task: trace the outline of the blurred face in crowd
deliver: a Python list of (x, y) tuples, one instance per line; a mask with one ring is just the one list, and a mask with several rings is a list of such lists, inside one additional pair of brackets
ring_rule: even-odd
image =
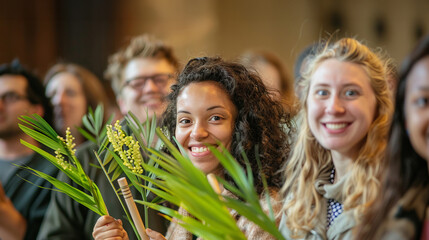
[(192, 83), (185, 87), (181, 92), (177, 100), (177, 118), (175, 135), (178, 141), (183, 147), (193, 163), (197, 167), (205, 173), (213, 173), (220, 169), (220, 165), (218, 160), (210, 151), (207, 147), (208, 144), (216, 147), (221, 151), (218, 141), (229, 150), (231, 145), (232, 137), (237, 110), (235, 106), (230, 99), (229, 95), (215, 81), (203, 81), (205, 82)]
[(166, 107), (166, 97), (170, 91), (170, 87), (175, 81), (174, 75), (175, 73), (175, 68), (166, 59), (146, 58), (135, 58), (128, 63), (122, 73), (124, 84), (118, 99), (118, 104), (121, 110), (122, 114), (127, 114), (129, 110), (134, 114), (143, 122), (147, 119), (151, 119), (155, 115), (159, 120)]
[(312, 76), (307, 102), (308, 116), (308, 121), (311, 131), (317, 140), (324, 148), (354, 157), (359, 151), (364, 139), (368, 132), (371, 124), (375, 118), (376, 104), (376, 98), (373, 90), (370, 84), (370, 80), (363, 67), (355, 63), (343, 62), (333, 59), (328, 59), (321, 63)]
[(275, 99), (279, 99), (281, 98), (280, 94), (281, 90), (281, 81), (280, 74), (276, 68), (272, 65), (268, 63), (264, 62), (257, 62), (254, 67), (260, 76), (268, 90), (270, 90), (274, 95)]
[(82, 118), (87, 112), (87, 102), (82, 85), (78, 78), (73, 74), (66, 72), (61, 72), (52, 77), (46, 86), (46, 95), (51, 98), (51, 102), (54, 108), (54, 127), (64, 133), (69, 126), (71, 129), (82, 126)]
[(31, 104), (26, 93), (28, 85), (26, 78), (20, 75), (11, 75), (8, 74), (0, 76), (0, 138), (2, 139), (15, 137), (24, 133), (19, 129), (18, 124), (19, 120), (17, 119), (22, 115), (30, 115), (35, 113), (39, 115), (43, 116), (43, 107), (40, 105), (35, 105)]
[(405, 110), (406, 126), (412, 146), (419, 155), (429, 161), (429, 57), (426, 57), (417, 62), (408, 75), (407, 80), (405, 94), (405, 101), (404, 106)]

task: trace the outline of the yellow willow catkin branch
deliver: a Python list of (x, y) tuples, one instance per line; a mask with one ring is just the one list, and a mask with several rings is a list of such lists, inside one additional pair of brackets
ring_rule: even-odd
[[(69, 126), (66, 131), (66, 139), (60, 136), (58, 136), (58, 139), (62, 141), (67, 149), (68, 149), (71, 155), (74, 156), (76, 151), (75, 146), (77, 145), (73, 142), (75, 139), (71, 134)], [(62, 155), (60, 149), (57, 149), (55, 152), (56, 156), (55, 157), (57, 161), (57, 163), (63, 167), (63, 169), (68, 170), (72, 170), (72, 166), (73, 167), (69, 162), (65, 160), (63, 153)]]
[(125, 166), (135, 173), (142, 174), (143, 172), (142, 163), (143, 159), (140, 150), (140, 146), (138, 142), (132, 136), (128, 136), (122, 131), (122, 127), (120, 125), (118, 120), (114, 125), (114, 129), (111, 125), (107, 125), (107, 135), (110, 143), (111, 143), (114, 150), (119, 156), (122, 160)]

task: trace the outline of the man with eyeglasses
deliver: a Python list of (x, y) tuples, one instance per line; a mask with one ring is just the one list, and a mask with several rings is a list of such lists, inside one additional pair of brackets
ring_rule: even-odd
[[(175, 77), (179, 70), (179, 63), (171, 48), (160, 41), (148, 35), (143, 35), (132, 39), (129, 45), (111, 56), (105, 75), (111, 82), (111, 86), (115, 93), (117, 102), (122, 114), (126, 115), (130, 110), (142, 122), (150, 120), (155, 116), (160, 119), (166, 107), (166, 97), (170, 91), (170, 86), (176, 81)], [(60, 240), (65, 239), (92, 239), (92, 230), (99, 216), (60, 193), (55, 193), (49, 208), (38, 239)], [(98, 164), (92, 151), (91, 145), (84, 144), (75, 152), (79, 159), (87, 159), (83, 164), (91, 179), (95, 181), (99, 187), (106, 202), (109, 213), (112, 217), (124, 219), (122, 209), (106, 178), (100, 169), (90, 168), (89, 163)], [(144, 223), (146, 227), (165, 233), (168, 223), (157, 212), (149, 210), (149, 224)], [(123, 221), (124, 227), (128, 233), (134, 233), (127, 221)], [(129, 239), (137, 239), (133, 234), (129, 234)], [(138, 195), (134, 193), (135, 198)]]
[(25, 165), (43, 171), (52, 176), (56, 176), (58, 171), (56, 167), (46, 160), (41, 156), (20, 143), (20, 138), (36, 146), (40, 146), (37, 142), (20, 130), (18, 117), (25, 115), (37, 114), (44, 117), (47, 122), (52, 122), (52, 110), (49, 100), (44, 94), (44, 87), (39, 79), (23, 68), (17, 59), (10, 64), (4, 64), (0, 66), (0, 239), (34, 239), (38, 232), (46, 210), (50, 201), (51, 193), (49, 190), (38, 187), (53, 188), (49, 182), (37, 177), (28, 171), (19, 168), (14, 165)]

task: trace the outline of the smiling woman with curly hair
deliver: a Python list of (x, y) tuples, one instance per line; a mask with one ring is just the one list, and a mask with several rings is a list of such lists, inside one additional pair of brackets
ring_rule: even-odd
[[(226, 62), (219, 58), (211, 58), (205, 57), (190, 60), (178, 78), (178, 82), (172, 86), (172, 91), (168, 98), (169, 104), (163, 116), (162, 126), (171, 140), (175, 137), (192, 163), (206, 174), (213, 173), (229, 181), (231, 178), (223, 168), (218, 159), (208, 150), (207, 145), (211, 145), (221, 150), (223, 146), (235, 157), (242, 167), (246, 169), (246, 161), (242, 154), (244, 151), (252, 170), (256, 189), (261, 198), (261, 206), (268, 211), (269, 204), (264, 196), (262, 174), (267, 180), (271, 204), (276, 214), (281, 208), (281, 204), (277, 197), (277, 193), (281, 185), (281, 176), (278, 171), (289, 153), (292, 132), (291, 117), (285, 113), (280, 102), (272, 99), (269, 92), (258, 75), (247, 70), (243, 65), (231, 62)], [(237, 224), (248, 239), (274, 239), (271, 235), (243, 217), (231, 212), (237, 218)], [(193, 239), (193, 235), (173, 221), (166, 235), (167, 239)], [(94, 229), (94, 238), (101, 239), (114, 236), (124, 238), (122, 228), (119, 223), (115, 223), (119, 235), (109, 235), (103, 227), (105, 221), (101, 217)], [(147, 234), (153, 239), (166, 239), (161, 234), (148, 229)], [(231, 192), (223, 188), (222, 195), (233, 196)], [(180, 207), (179, 212), (186, 217), (190, 214)], [(262, 167), (258, 167), (258, 158)]]
[[(169, 133), (174, 134), (177, 130), (177, 100), (183, 89), (191, 84), (196, 83), (210, 81), (216, 82), (227, 94), (237, 110), (232, 136), (231, 146), (229, 150), (234, 157), (245, 167), (245, 162), (241, 154), (243, 150), (249, 159), (254, 174), (258, 174), (257, 179), (255, 183), (258, 193), (262, 192), (263, 188), (256, 159), (259, 156), (262, 166), (262, 172), (267, 178), (269, 187), (281, 187), (281, 178), (276, 173), (280, 168), (286, 157), (286, 153), (290, 151), (289, 141), (291, 133), (285, 133), (285, 129), (292, 129), (290, 116), (286, 114), (279, 103), (271, 98), (266, 88), (258, 75), (248, 71), (245, 67), (240, 64), (222, 61), (220, 58), (197, 58), (191, 60), (180, 75), (178, 79), (178, 83), (172, 86), (172, 92), (169, 96), (169, 104), (165, 113), (162, 126), (165, 126)], [(229, 176), (224, 176), (227, 180)]]

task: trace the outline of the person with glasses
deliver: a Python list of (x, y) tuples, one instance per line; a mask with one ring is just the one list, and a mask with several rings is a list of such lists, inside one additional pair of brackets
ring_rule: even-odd
[[(109, 61), (109, 65), (106, 72), (106, 78), (110, 80), (117, 99), (118, 104), (122, 114), (127, 115), (129, 110), (138, 117), (141, 122), (145, 121), (147, 117), (150, 119), (155, 115), (159, 120), (166, 107), (166, 97), (170, 91), (170, 86), (176, 81), (175, 78), (179, 69), (179, 63), (169, 47), (147, 35), (143, 35), (132, 40), (129, 46), (113, 55)], [(147, 45), (148, 41), (152, 43), (152, 46), (146, 46), (145, 50), (142, 46)]]
[(40, 80), (22, 66), (16, 59), (10, 64), (4, 64), (0, 66), (0, 239), (34, 239), (38, 232), (51, 196), (50, 191), (42, 188), (53, 188), (49, 182), (37, 177), (28, 171), (21, 169), (15, 165), (25, 165), (44, 172), (52, 176), (57, 176), (58, 169), (38, 154), (20, 143), (21, 139), (38, 147), (37, 142), (20, 130), (18, 116), (36, 114), (44, 117), (47, 122), (52, 123), (52, 108), (48, 99), (44, 94), (44, 88)]
[[(160, 120), (166, 106), (166, 97), (170, 91), (170, 86), (177, 81), (175, 77), (179, 69), (179, 63), (171, 48), (158, 39), (148, 35), (142, 35), (132, 39), (130, 44), (116, 53), (111, 57), (105, 74), (115, 93), (118, 105), (122, 114), (126, 115), (130, 110), (142, 123), (155, 117)], [(74, 239), (78, 240), (87, 239), (92, 239), (92, 230), (99, 216), (73, 200), (64, 194), (53, 192), (54, 195), (37, 239), (47, 239), (51, 240)], [(120, 218), (125, 214), (110, 185), (101, 169), (91, 167), (92, 164), (99, 165), (92, 151), (96, 146), (90, 143), (83, 143), (76, 153), (77, 158), (82, 161), (82, 165), (91, 179), (97, 183), (106, 202), (111, 217)], [(155, 211), (149, 210), (149, 227), (164, 234), (167, 229), (167, 222)], [(61, 172), (58, 178), (70, 184), (75, 184)], [(127, 222), (123, 222), (126, 232), (133, 232), (132, 226)]]
[[(260, 77), (254, 71), (250, 71), (244, 66), (238, 63), (223, 60), (217, 57), (201, 57), (190, 60), (178, 77), (178, 82), (172, 88), (172, 92), (168, 97), (169, 103), (163, 119), (162, 126), (170, 140), (177, 147), (182, 146), (181, 154), (188, 156), (193, 165), (202, 171), (205, 175), (213, 174), (234, 185), (231, 175), (223, 168), (216, 156), (211, 153), (206, 146), (210, 145), (222, 151), (221, 145), (227, 149), (243, 169), (251, 168), (256, 193), (259, 195), (262, 208), (268, 212), (271, 205), (274, 214), (280, 211), (282, 205), (277, 193), (281, 186), (282, 180), (278, 170), (287, 158), (290, 148), (291, 131), (285, 132), (284, 128), (292, 129), (291, 115), (285, 111), (280, 101), (274, 99)], [(117, 239), (125, 240), (132, 236), (132, 232), (123, 231), (120, 220), (116, 220), (108, 216), (102, 216), (94, 227), (94, 239), (98, 240)], [(202, 239), (185, 230), (174, 218), (165, 235), (147, 228), (147, 233), (151, 240), (183, 240)], [(252, 222), (232, 210), (230, 212), (235, 219), (239, 228), (249, 240), (269, 240), (275, 238)], [(239, 197), (221, 186), (221, 195), (231, 197)], [(184, 216), (190, 216), (185, 207), (179, 206), (178, 212)], [(280, 217), (276, 217), (276, 224), (279, 225)], [(266, 179), (266, 190), (263, 178)], [(173, 137), (178, 141), (176, 145)]]

